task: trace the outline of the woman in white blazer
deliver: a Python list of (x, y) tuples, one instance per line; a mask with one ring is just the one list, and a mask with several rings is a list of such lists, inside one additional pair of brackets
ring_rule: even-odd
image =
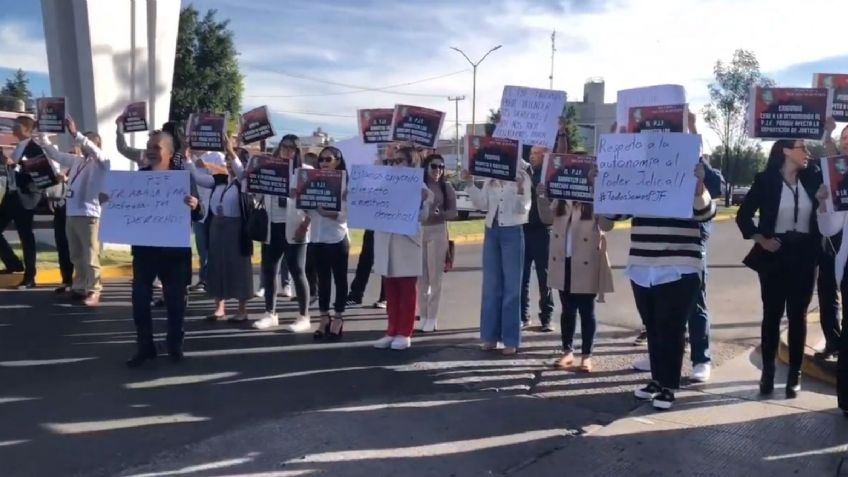
[[(411, 346), (411, 338), (414, 327), (417, 297), (416, 285), (418, 277), (423, 273), (423, 257), (421, 227), (415, 235), (404, 235), (393, 233), (374, 231), (374, 271), (382, 276), (387, 302), (388, 325), (386, 335), (375, 342), (374, 347), (384, 349), (404, 350)], [(395, 167), (419, 167), (420, 158), (414, 147), (402, 146), (386, 162)], [(423, 185), (420, 193), (413, 196), (422, 202), (419, 220), (426, 218), (434, 195)]]
[(486, 179), (482, 188), (478, 188), (469, 172), (463, 170), (463, 178), (468, 184), (467, 191), (475, 207), (480, 210), (487, 210), (483, 251), (483, 275), (480, 329), (483, 351), (495, 350), (499, 342), (503, 344), (503, 355), (514, 355), (520, 346), (521, 315), (520, 302), (524, 253), (524, 238), (522, 225), (528, 222), (531, 205), (532, 184), (530, 176), (525, 172), (527, 164), (520, 160), (516, 181)]

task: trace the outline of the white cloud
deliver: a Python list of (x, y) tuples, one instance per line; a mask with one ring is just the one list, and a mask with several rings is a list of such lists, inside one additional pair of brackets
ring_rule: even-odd
[[(2, 22), (0, 26), (0, 66), (15, 69), (19, 68), (29, 72), (48, 73), (45, 43), (42, 35), (40, 26), (34, 29), (32, 25), (15, 22)], [(33, 34), (34, 30), (38, 34)]]

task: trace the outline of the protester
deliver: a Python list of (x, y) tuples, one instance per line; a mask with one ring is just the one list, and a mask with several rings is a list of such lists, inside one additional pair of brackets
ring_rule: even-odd
[(433, 154), (426, 157), (423, 163), (425, 184), (435, 197), (428, 217), (422, 223), (422, 241), (423, 271), (418, 286), (418, 304), (420, 312), (420, 330), (424, 332), (432, 332), (438, 329), (438, 314), (446, 256), (448, 251), (448, 231), (447, 222), (457, 217), (456, 196), (454, 189), (445, 179), (445, 162), (441, 155)]
[[(19, 141), (10, 157), (4, 157), (8, 180), (4, 198), (0, 204), (0, 257), (5, 267), (0, 274), (24, 272), (22, 281), (14, 289), (31, 289), (36, 287), (36, 243), (33, 228), (34, 210), (43, 195), (42, 191), (35, 186), (30, 176), (18, 169), (29, 159), (35, 158), (43, 154), (42, 148), (31, 140), (35, 129), (35, 121), (28, 116), (18, 116), (14, 124), (12, 134)], [(24, 258), (23, 262), (16, 256), (3, 234), (6, 228), (13, 220), (19, 237)]]
[[(316, 339), (326, 338), (332, 341), (341, 339), (343, 332), (343, 323), (347, 294), (347, 269), (350, 246), (347, 223), (347, 205), (344, 195), (341, 199), (341, 209), (338, 213), (320, 208), (308, 211), (311, 218), (309, 250), (314, 252), (316, 262), (315, 266), (318, 277), (318, 302), (321, 319), (319, 327), (313, 334)], [(342, 151), (334, 147), (325, 147), (318, 156), (319, 168), (325, 170), (347, 171)], [(335, 284), (334, 316), (330, 318), (331, 282)]]
[[(374, 343), (374, 348), (402, 350), (410, 348), (416, 309), (416, 281), (422, 273), (423, 256), (421, 230), (415, 235), (403, 235), (394, 233), (375, 231), (374, 236), (375, 271), (383, 277), (387, 302), (388, 325), (386, 335)], [(401, 146), (389, 161), (392, 167), (419, 167), (419, 155), (412, 146)], [(421, 202), (420, 219), (423, 220), (427, 217), (433, 202), (433, 195), (425, 185), (420, 192)]]
[[(306, 333), (311, 331), (311, 326), (308, 308), (310, 300), (308, 284), (305, 272), (305, 265), (311, 218), (303, 211), (297, 209), (292, 201), (285, 197), (265, 194), (261, 199), (269, 216), (267, 237), (262, 246), (261, 274), (265, 290), (265, 316), (252, 325), (257, 329), (264, 329), (279, 326), (279, 319), (276, 311), (277, 301), (276, 278), (278, 274), (281, 260), (285, 261), (294, 282), (298, 307), (298, 317), (287, 329), (294, 333)], [(302, 163), (299, 151), (299, 137), (290, 134), (283, 137), (273, 155), (277, 158), (289, 163), (290, 184), (296, 179), (295, 172), (300, 167), (310, 168)]]
[[(209, 234), (212, 215), (206, 207), (203, 216), (200, 221), (193, 223), (193, 229), (196, 247), (199, 262), (198, 281), (188, 288), (190, 292), (206, 292), (208, 268)], [(219, 173), (226, 169), (225, 155), (217, 151), (208, 151), (194, 158), (199, 174), (214, 176), (216, 172)], [(213, 188), (204, 187), (198, 184), (198, 190), (201, 202), (209, 205)]]
[[(596, 329), (595, 301), (598, 294), (614, 292), (613, 279), (607, 252), (605, 232), (612, 230), (614, 223), (606, 218), (594, 216), (592, 204), (558, 200), (550, 201), (546, 196), (546, 185), (540, 182), (537, 186), (539, 216), (543, 223), (553, 225), (549, 255), (547, 283), (559, 292), (562, 309), (561, 317), (562, 355), (555, 364), (556, 368), (567, 369), (574, 364), (573, 341), (578, 310), (580, 314), (582, 349), (579, 370), (587, 373), (593, 371), (592, 354)], [(594, 173), (590, 178), (590, 183), (594, 182)]]
[[(347, 306), (361, 305), (367, 285), (371, 275), (374, 262), (374, 231), (370, 230), (365, 230), (363, 234), (363, 240), (353, 280), (350, 284), (348, 298), (346, 302)], [(386, 301), (385, 292), (382, 280), (380, 280), (380, 290), (378, 300), (373, 304), (373, 308), (386, 309)]]
[(531, 177), (525, 172), (526, 166), (519, 163), (516, 181), (486, 180), (482, 188), (477, 188), (469, 171), (463, 171), (463, 179), (468, 183), (467, 192), (477, 210), (487, 210), (483, 250), (483, 277), (480, 322), (481, 348), (485, 351), (496, 349), (499, 342), (503, 343), (503, 355), (514, 355), (519, 350), (521, 339), (521, 315), (520, 304), (524, 251), (523, 224), (527, 223), (533, 195)]
[[(819, 204), (815, 194), (822, 182), (815, 172), (808, 168), (809, 152), (803, 140), (778, 140), (772, 146), (765, 170), (757, 175), (736, 216), (736, 222), (744, 238), (756, 243), (744, 262), (759, 274), (763, 307), (762, 338), (761, 348), (763, 365), (760, 389), (761, 394), (771, 394), (774, 385), (775, 361), (779, 340), (781, 320), (785, 312), (788, 320), (789, 368), (786, 385), (786, 398), (795, 398), (800, 388), (800, 377), (806, 337), (806, 315), (813, 293), (820, 238), (815, 211)], [(756, 225), (753, 218), (758, 211), (759, 217)]]
[(522, 327), (530, 326), (529, 303), (530, 279), (531, 269), (535, 264), (535, 269), (539, 294), (539, 318), (542, 332), (552, 332), (554, 328), (551, 323), (551, 318), (554, 308), (552, 293), (548, 285), (548, 256), (550, 237), (549, 225), (544, 223), (540, 218), (536, 189), (542, 181), (544, 155), (546, 150), (540, 146), (533, 146), (530, 150), (530, 166), (528, 170), (532, 182), (531, 201), (531, 207), (527, 223), (523, 224), (524, 240), (524, 260), (522, 277), (521, 300), (521, 313)]
[[(158, 276), (162, 280), (168, 323), (166, 345), (168, 354), (172, 361), (177, 362), (183, 360), (183, 324), (187, 297), (186, 288), (191, 279), (191, 249), (187, 247), (166, 247), (132, 246), (133, 262), (132, 305), (137, 337), (137, 352), (126, 362), (129, 367), (138, 367), (157, 356), (153, 334), (153, 322), (151, 314), (151, 304), (154, 278)], [(179, 169), (172, 161), (174, 154), (174, 144), (171, 135), (165, 132), (156, 132), (149, 136), (142, 171), (166, 171)], [(193, 222), (202, 218), (204, 205), (200, 203), (194, 181), (191, 179), (191, 194), (184, 198), (186, 205), (190, 207)]]
[(67, 211), (66, 237), (68, 241), (70, 256), (75, 272), (71, 289), (73, 294), (82, 300), (86, 306), (95, 306), (99, 304), (102, 287), (100, 275), (100, 250), (99, 235), (101, 208), (99, 196), (105, 175), (110, 170), (111, 162), (102, 151), (101, 137), (96, 133), (88, 132), (84, 135), (78, 131), (74, 119), (69, 116), (66, 121), (67, 131), (81, 148), (84, 155), (78, 156), (61, 152), (47, 141), (46, 137), (39, 139), (45, 155), (51, 160), (68, 169), (68, 185), (65, 199)]
[(198, 185), (212, 189), (209, 204), (211, 219), (209, 226), (209, 240), (207, 282), (207, 292), (214, 299), (215, 307), (214, 313), (206, 318), (209, 322), (223, 319), (226, 313), (225, 300), (235, 298), (238, 302), (238, 312), (227, 320), (231, 322), (246, 322), (249, 318), (247, 311), (247, 302), (253, 295), (253, 275), (251, 259), (254, 245), (246, 233), (248, 208), (242, 184), (243, 167), (229, 140), (224, 137), (227, 149), (225, 158), (227, 174), (226, 182), (216, 181), (214, 177), (200, 172), (188, 154), (184, 161)]
[[(61, 285), (54, 290), (55, 294), (62, 295), (71, 292), (73, 280), (73, 264), (70, 258), (70, 252), (66, 230), (67, 218), (66, 201), (65, 196), (67, 192), (68, 168), (62, 167), (53, 160), (54, 169), (58, 170), (56, 177), (59, 183), (44, 190), (48, 205), (54, 216), (53, 223), (53, 232), (59, 263), (60, 274), (62, 281)], [(79, 146), (73, 145), (68, 153), (76, 156), (83, 156)]]

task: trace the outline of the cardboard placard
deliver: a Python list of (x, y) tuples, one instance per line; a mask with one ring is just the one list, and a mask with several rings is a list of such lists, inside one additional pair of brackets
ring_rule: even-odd
[(28, 158), (21, 163), (22, 171), (31, 177), (34, 185), (39, 189), (45, 189), (59, 183), (55, 172), (49, 159), (45, 155), (40, 155), (33, 158)]
[(421, 168), (366, 165), (353, 165), (350, 172), (350, 181), (348, 185), (348, 224), (350, 228), (370, 230), (408, 235), (416, 235), (420, 229), (419, 218), (421, 203), (421, 191), (423, 187), (423, 174)]
[(396, 105), (393, 113), (392, 126), (392, 141), (409, 141), (432, 149), (436, 145), (445, 116), (444, 112), (422, 107), (406, 105)]
[(136, 102), (127, 105), (122, 116), (122, 123), (123, 131), (129, 133), (147, 131), (148, 129), (146, 107), (146, 102)]
[(37, 100), (37, 128), (39, 132), (54, 133), (65, 133), (66, 106), (66, 101), (64, 97), (44, 97)]
[(320, 207), (326, 210), (340, 212), (345, 188), (345, 171), (313, 169), (299, 169), (296, 174), (297, 182), (295, 189), (296, 205), (297, 209), (310, 210)]
[(589, 182), (589, 175), (596, 162), (596, 157), (584, 155), (548, 153), (545, 157), (543, 169), (547, 197), (552, 200), (568, 200), (592, 203), (594, 198), (594, 191), (592, 186)]
[(394, 109), (386, 108), (380, 108), (378, 109), (362, 109), (357, 111), (358, 128), (362, 142), (366, 144), (377, 144), (392, 142)]
[(688, 132), (688, 106), (685, 104), (676, 104), (674, 105), (646, 106), (639, 106), (630, 108), (628, 122), (628, 133), (651, 132), (668, 132), (679, 133)]
[(124, 244), (138, 246), (173, 247), (183, 247), (187, 248), (191, 246), (191, 211), (184, 201), (185, 196), (190, 193), (190, 173), (186, 171), (109, 171), (104, 178), (103, 193), (109, 197), (103, 205), (100, 223), (100, 241), (104, 243)]
[(802, 139), (821, 140), (825, 133), (825, 120), (831, 113), (833, 91), (825, 88), (769, 88), (753, 87), (751, 93), (747, 112), (748, 132), (749, 137), (773, 140), (784, 139)]
[(225, 151), (224, 136), (228, 120), (228, 113), (192, 113), (189, 117), (186, 129), (186, 137), (192, 150), (199, 151)]
[(680, 104), (686, 103), (686, 95), (685, 88), (680, 85), (657, 85), (651, 86), (621, 90), (617, 92), (616, 115), (617, 133), (623, 128), (628, 131), (628, 118), (630, 109), (634, 107), (656, 106)]
[(267, 106), (262, 106), (246, 112), (241, 115), (240, 120), (240, 132), (243, 144), (249, 144), (267, 139), (276, 135), (268, 113)]
[(830, 197), (827, 203), (827, 207), (830, 212), (843, 211), (848, 211), (848, 155), (835, 156), (822, 158), (822, 170), (824, 178), (824, 182), (827, 186), (830, 193)]
[(468, 155), (468, 170), (473, 176), (511, 181), (516, 181), (519, 153), (519, 142), (515, 139), (480, 136), (469, 136), (467, 145)]
[(848, 122), (848, 74), (814, 73), (813, 84), (813, 88), (827, 88), (833, 90), (833, 97), (831, 105), (832, 112), (832, 116), (836, 121), (843, 122)]
[(503, 91), (500, 107), (500, 120), (496, 126), (493, 136), (499, 138), (507, 138), (516, 140), (525, 145), (540, 146), (553, 150), (559, 125), (559, 118), (563, 113), (566, 100), (566, 93), (562, 91), (506, 85)]
[(676, 133), (639, 133), (635, 134), (605, 134), (600, 137), (597, 153), (598, 174), (595, 181), (594, 202), (595, 212), (600, 215), (626, 214), (635, 216), (690, 219), (693, 214), (693, 197), (696, 183), (695, 168), (699, 158), (701, 139), (699, 135)]
[(289, 193), (290, 169), (290, 161), (277, 158), (267, 155), (252, 156), (246, 171), (247, 177), (247, 190), (251, 193), (288, 197)]

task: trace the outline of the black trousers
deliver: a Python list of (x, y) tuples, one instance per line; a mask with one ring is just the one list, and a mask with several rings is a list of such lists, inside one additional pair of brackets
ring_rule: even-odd
[(169, 350), (181, 350), (184, 333), (183, 327), (187, 298), (186, 287), (191, 278), (191, 250), (179, 251), (154, 247), (145, 247), (133, 252), (133, 272), (132, 295), (133, 319), (135, 323), (139, 351), (155, 351), (151, 310), (151, 304), (153, 296), (153, 282), (156, 277), (160, 278), (167, 314), (167, 345)]
[(686, 274), (676, 281), (650, 287), (643, 287), (632, 282), (632, 286), (636, 305), (648, 333), (648, 346), (652, 377), (662, 388), (675, 389), (680, 388), (680, 378), (685, 346), (685, 332), (687, 320), (694, 310), (700, 290), (701, 280), (700, 274)]
[[(34, 280), (36, 273), (36, 245), (33, 227), (34, 210), (23, 209), (17, 192), (8, 190), (0, 208), (0, 257), (7, 270), (24, 270), (24, 279), (29, 280)], [(2, 235), (8, 225), (14, 221), (21, 244), (24, 258), (23, 262), (16, 256), (8, 242)]]
[[(838, 348), (839, 353), (837, 365), (837, 389), (838, 407), (843, 410), (848, 410), (848, 333), (841, 333)], [(848, 296), (848, 277), (843, 277), (840, 289), (843, 297)], [(842, 313), (842, 329), (848, 324), (848, 310), (843, 306)]]
[(540, 295), (539, 302), (539, 315), (540, 321), (543, 325), (549, 323), (554, 309), (553, 295), (547, 284), (550, 232), (548, 228), (540, 227), (524, 227), (525, 253), (522, 278), (521, 299), (521, 318), (523, 322), (529, 322), (529, 295), (531, 268), (535, 263), (536, 277)]
[(350, 245), (347, 237), (340, 242), (331, 244), (319, 243), (310, 243), (309, 248), (315, 251), (316, 265), (318, 279), (319, 309), (322, 314), (329, 313), (332, 288), (331, 284), (335, 284), (335, 301), (333, 305), (335, 312), (340, 314), (344, 312), (348, 293), (347, 286), (347, 269)]
[(806, 316), (812, 297), (815, 285), (818, 245), (813, 238), (797, 242), (784, 242), (778, 254), (778, 264), (773, 272), (759, 274), (763, 307), (763, 318), (761, 332), (762, 359), (764, 371), (773, 371), (779, 343), (780, 325), (784, 312), (788, 321), (789, 373), (799, 373), (802, 363), (806, 338)]
[[(595, 294), (576, 294), (560, 289), (559, 294), (562, 310), (560, 323), (563, 353), (573, 352), (573, 340), (575, 332), (578, 311), (581, 319), (581, 337), (582, 343), (581, 352), (582, 356), (587, 357), (591, 356), (593, 348), (597, 325), (595, 313)], [(571, 290), (571, 259), (567, 257), (565, 265), (566, 272), (564, 289)]]
[(54, 238), (56, 245), (62, 282), (65, 285), (72, 285), (74, 267), (70, 258), (69, 247), (66, 230), (66, 223), (67, 221), (65, 204), (54, 207), (54, 217), (53, 221), (54, 233)]
[(826, 342), (825, 351), (833, 351), (839, 348), (840, 344), (841, 327), (839, 322), (840, 314), (840, 303), (835, 272), (835, 256), (841, 244), (841, 233), (833, 237), (826, 239), (819, 260), (819, 264), (817, 284), (818, 298), (820, 310), (820, 322)]
[(317, 250), (310, 243), (307, 246), (305, 269), (305, 273), (310, 293), (310, 297), (319, 296), (319, 276), (317, 266), (318, 261), (317, 258)]
[[(354, 279), (351, 283), (348, 298), (359, 300), (363, 299), (373, 266), (374, 260), (374, 232), (370, 230), (365, 230), (363, 237), (363, 241), (361, 251), (355, 273)], [(381, 285), (379, 299), (381, 301), (385, 301), (385, 295), (383, 285), (381, 279)]]
[(266, 312), (276, 312), (277, 294), (277, 278), (279, 274), (280, 262), (284, 258), (290, 274), (294, 283), (297, 297), (299, 312), (301, 316), (306, 316), (310, 298), (305, 269), (307, 244), (290, 244), (286, 238), (286, 223), (271, 223), (270, 244), (263, 244), (261, 248), (261, 265), (262, 283), (264, 287), (265, 308)]

